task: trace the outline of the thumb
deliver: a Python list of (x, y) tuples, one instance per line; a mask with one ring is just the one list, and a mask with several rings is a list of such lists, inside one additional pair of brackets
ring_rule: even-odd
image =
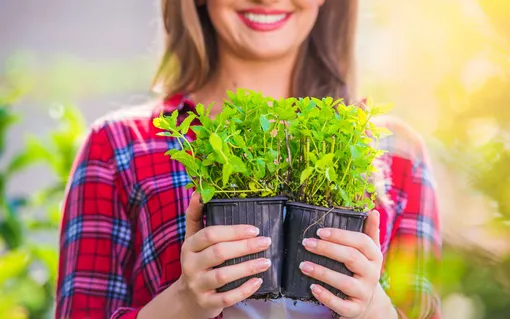
[(369, 213), (364, 225), (364, 233), (370, 237), (376, 244), (379, 248), (380, 246), (380, 229), (379, 231), (380, 223), (380, 213), (376, 210), (374, 210)]
[(203, 228), (203, 215), (202, 213), (203, 209), (203, 205), (200, 193), (194, 192), (192, 196), (191, 200), (185, 214), (186, 223), (186, 232), (185, 239), (193, 235)]

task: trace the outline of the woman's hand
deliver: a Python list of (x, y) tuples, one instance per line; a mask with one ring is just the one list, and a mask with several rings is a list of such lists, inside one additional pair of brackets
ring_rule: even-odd
[[(353, 318), (363, 318), (370, 306), (375, 293), (383, 290), (378, 288), (383, 258), (380, 250), (379, 235), (379, 215), (378, 211), (372, 211), (365, 222), (364, 233), (355, 232), (344, 230), (327, 228), (319, 229), (317, 234), (321, 239), (308, 238), (304, 240), (303, 244), (307, 250), (315, 254), (325, 256), (345, 264), (348, 269), (354, 273), (353, 277), (348, 276), (331, 270), (308, 261), (303, 262), (300, 266), (303, 273), (340, 290), (349, 297), (345, 300), (341, 299), (319, 285), (312, 285), (311, 289), (313, 294), (319, 301), (342, 317)], [(388, 316), (381, 314), (382, 318), (388, 318)]]
[(213, 318), (217, 316), (226, 308), (246, 299), (258, 290), (262, 283), (261, 279), (253, 278), (237, 288), (227, 292), (217, 293), (216, 289), (238, 279), (266, 271), (271, 266), (271, 260), (261, 258), (230, 266), (218, 268), (212, 268), (221, 264), (226, 260), (251, 254), (266, 250), (271, 244), (270, 238), (264, 237), (257, 237), (259, 231), (256, 227), (249, 225), (221, 226), (202, 227), (203, 216), (200, 195), (195, 192), (186, 213), (186, 237), (182, 247), (181, 258), (182, 275), (176, 282), (142, 309), (138, 318), (142, 319), (149, 318)]
[(185, 300), (188, 307), (193, 310), (190, 317), (195, 318), (210, 318), (218, 316), (223, 309), (246, 299), (258, 290), (263, 279), (252, 278), (241, 286), (228, 292), (217, 293), (216, 289), (236, 280), (265, 271), (271, 266), (271, 260), (262, 258), (249, 261), (240, 264), (213, 269), (213, 267), (221, 264), (227, 260), (267, 250), (271, 243), (271, 239), (266, 237), (257, 237), (260, 231), (256, 227), (249, 225), (221, 226), (213, 226), (202, 229), (203, 216), (200, 195), (196, 193), (193, 196), (186, 214), (186, 238), (182, 247), (181, 258), (182, 274), (178, 282), (180, 289), (180, 300)]

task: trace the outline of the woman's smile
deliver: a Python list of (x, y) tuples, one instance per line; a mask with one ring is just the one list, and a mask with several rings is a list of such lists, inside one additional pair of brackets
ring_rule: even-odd
[(249, 10), (244, 10), (239, 12), (239, 16), (244, 23), (252, 30), (265, 32), (272, 31), (279, 29), (284, 26), (289, 19), (293, 13), (286, 11), (271, 11), (259, 9), (251, 9)]

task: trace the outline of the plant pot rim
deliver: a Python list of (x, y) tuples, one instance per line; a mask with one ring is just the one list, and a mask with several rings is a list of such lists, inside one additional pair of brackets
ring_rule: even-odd
[(292, 201), (288, 201), (285, 205), (290, 206), (298, 207), (303, 209), (312, 210), (317, 210), (325, 212), (330, 212), (339, 214), (348, 215), (365, 218), (369, 216), (367, 212), (360, 212), (352, 210), (347, 209), (337, 208), (332, 209), (327, 207), (319, 206), (312, 205), (299, 202)]
[(283, 201), (287, 202), (288, 198), (284, 196), (276, 196), (272, 197), (265, 197), (245, 198), (238, 198), (218, 199), (214, 199), (210, 200), (207, 204), (211, 203), (215, 204), (230, 203), (243, 202), (247, 202), (258, 201), (258, 202), (262, 201), (267, 202), (279, 201)]

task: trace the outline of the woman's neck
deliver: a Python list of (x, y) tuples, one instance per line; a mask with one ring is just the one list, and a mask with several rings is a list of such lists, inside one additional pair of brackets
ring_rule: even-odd
[(240, 88), (257, 91), (266, 96), (270, 96), (274, 98), (284, 98), (289, 96), (291, 89), (291, 81), (297, 55), (287, 56), (279, 59), (267, 60), (253, 60), (243, 59), (237, 56), (228, 54), (219, 54), (220, 57), (216, 71), (206, 85), (192, 94), (191, 98), (197, 103), (201, 103), (207, 105), (214, 103), (212, 114), (218, 113), (221, 109), (222, 102), (226, 97), (226, 90), (233, 91)]

